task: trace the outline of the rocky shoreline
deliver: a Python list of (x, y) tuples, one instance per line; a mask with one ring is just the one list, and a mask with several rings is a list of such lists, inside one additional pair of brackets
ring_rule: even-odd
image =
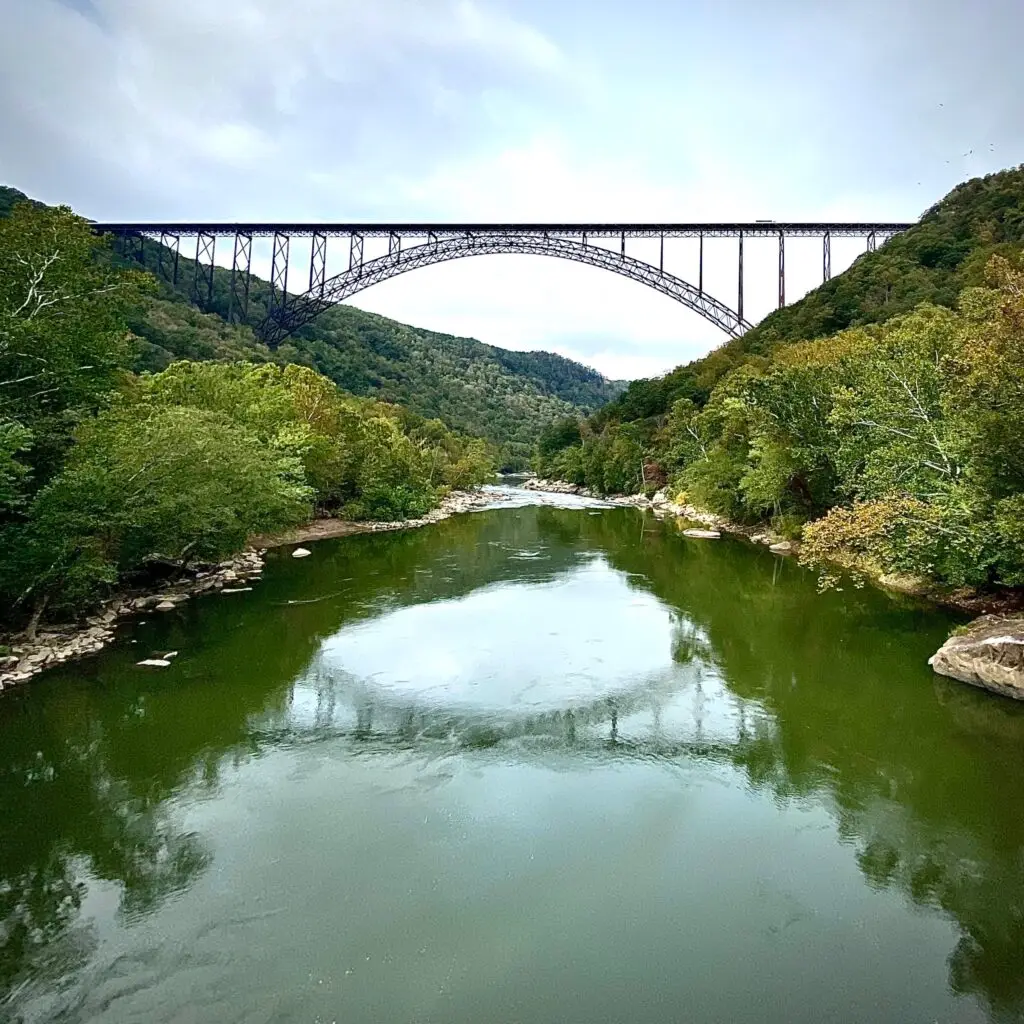
[(587, 488), (563, 481), (540, 479), (531, 479), (522, 484), (523, 489), (573, 495), (600, 500), (610, 504), (647, 509), (660, 518), (671, 516), (698, 524), (704, 529), (685, 529), (683, 533), (694, 538), (715, 539), (724, 533), (744, 537), (752, 542), (768, 546), (774, 553), (782, 555), (796, 555), (800, 549), (797, 543), (762, 527), (749, 527), (734, 523), (715, 514), (688, 504), (675, 503), (669, 498), (667, 490), (662, 489), (649, 498), (642, 494), (613, 496), (601, 495)]
[(20, 634), (9, 638), (10, 654), (0, 657), (0, 690), (23, 683), (44, 670), (100, 651), (115, 638), (115, 628), (120, 621), (143, 613), (172, 611), (191, 598), (210, 592), (228, 594), (252, 590), (251, 584), (259, 580), (263, 565), (263, 550), (247, 549), (238, 555), (215, 566), (204, 568), (152, 592), (128, 590), (105, 601), (98, 612), (85, 618), (83, 622), (42, 628), (32, 640)]
[[(42, 628), (32, 640), (23, 635), (0, 636), (0, 642), (9, 653), (0, 653), (0, 691), (23, 683), (47, 669), (100, 651), (115, 639), (115, 631), (119, 622), (144, 613), (168, 613), (194, 597), (213, 592), (227, 595), (249, 591), (261, 577), (266, 549), (354, 534), (389, 531), (422, 527), (501, 500), (499, 494), (474, 492), (452, 492), (437, 507), (421, 518), (392, 522), (350, 522), (333, 519), (321, 519), (281, 535), (251, 538), (249, 547), (236, 556), (215, 566), (204, 567), (174, 582), (150, 591), (126, 590), (105, 601), (97, 612), (80, 622)], [(166, 659), (149, 660), (149, 665), (166, 664)]]
[(419, 518), (389, 522), (385, 521), (355, 522), (329, 518), (317, 519), (308, 524), (280, 534), (254, 537), (250, 542), (253, 547), (267, 549), (358, 534), (418, 528), (436, 523), (455, 515), (483, 507), (501, 500), (501, 496), (480, 491), (456, 491), (446, 496), (434, 510)]

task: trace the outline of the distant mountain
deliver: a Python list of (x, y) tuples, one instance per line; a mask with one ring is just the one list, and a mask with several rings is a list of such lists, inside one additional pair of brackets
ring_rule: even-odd
[[(226, 323), (231, 273), (218, 268), (214, 276), (214, 293), (210, 311), (203, 314), (188, 301), (193, 262), (181, 257), (177, 289), (164, 281), (132, 319), (131, 328), (141, 339), (137, 370), (159, 370), (176, 359), (251, 359), (301, 363), (315, 368), (352, 393), (399, 403), (424, 416), (439, 418), (457, 430), (491, 440), (501, 447), (506, 468), (524, 468), (542, 429), (555, 418), (592, 412), (622, 393), (627, 383), (606, 380), (599, 372), (553, 353), (512, 351), (407, 325), (342, 304), (327, 311), (272, 352), (258, 341), (250, 328)], [(256, 318), (265, 310), (269, 291), (266, 282), (253, 279), (250, 308)], [(15, 189), (0, 187), (0, 217), (25, 196)], [(146, 246), (146, 266), (155, 272), (158, 246), (154, 242)]]

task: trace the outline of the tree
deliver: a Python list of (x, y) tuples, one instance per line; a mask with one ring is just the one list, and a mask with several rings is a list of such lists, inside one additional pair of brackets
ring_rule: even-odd
[(106, 256), (106, 245), (92, 234), (87, 222), (63, 208), (45, 208), (22, 202), (0, 224), (0, 422), (14, 422), (31, 432), (31, 447), (22, 448), (19, 461), (33, 470), (22, 481), (40, 488), (57, 470), (75, 424), (104, 403), (105, 397), (118, 383), (130, 361), (131, 348), (124, 315), (144, 286), (144, 275), (116, 269)]
[(75, 611), (92, 601), (123, 574), (152, 559), (181, 561), (220, 559), (240, 549), (250, 534), (288, 527), (308, 517), (311, 494), (297, 460), (267, 449), (250, 433), (220, 413), (189, 408), (157, 409), (148, 418), (116, 409), (102, 414), (79, 429), (74, 449), (62, 473), (35, 497), (27, 522), (11, 536), (14, 557), (5, 562), (1, 584), (16, 605), (32, 604), (37, 618), (46, 607)]

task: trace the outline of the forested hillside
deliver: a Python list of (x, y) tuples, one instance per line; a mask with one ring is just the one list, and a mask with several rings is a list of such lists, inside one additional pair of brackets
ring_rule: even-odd
[(660, 379), (634, 382), (623, 396), (586, 420), (562, 419), (547, 429), (538, 447), (537, 471), (608, 491), (634, 491), (656, 480), (715, 512), (743, 521), (772, 520), (781, 531), (803, 536), (806, 560), (920, 575), (948, 584), (1024, 584), (1024, 313), (1024, 167), (962, 184), (912, 228), (790, 308), (775, 313), (747, 335)]
[[(244, 361), (177, 361), (156, 373), (132, 374), (139, 350), (128, 324), (174, 304), (148, 305), (157, 286), (150, 274), (121, 266), (105, 241), (67, 209), (18, 204), (0, 222), (0, 627), (27, 623), (30, 632), (44, 615), (79, 614), (119, 584), (144, 572), (180, 571), (190, 563), (216, 561), (239, 550), (251, 534), (270, 532), (308, 520), (315, 512), (355, 519), (400, 519), (424, 514), (449, 489), (478, 485), (494, 473), (488, 442), (453, 433), (438, 419), (425, 419), (401, 407), (351, 395), (309, 367)], [(237, 338), (214, 318), (199, 318), (222, 355), (232, 355)]]
[[(136, 370), (159, 370), (177, 359), (242, 359), (300, 364), (315, 368), (352, 394), (398, 403), (427, 418), (440, 418), (454, 429), (490, 440), (501, 449), (501, 461), (509, 468), (525, 467), (543, 427), (555, 417), (592, 412), (622, 392), (625, 383), (609, 381), (592, 369), (552, 353), (511, 351), (406, 325), (345, 305), (332, 308), (290, 338), (274, 354), (256, 340), (251, 329), (227, 324), (230, 272), (217, 269), (211, 310), (204, 315), (188, 302), (194, 262), (181, 256), (177, 289), (163, 281), (132, 315), (129, 326), (142, 341), (135, 366)], [(267, 305), (268, 285), (254, 280), (251, 296), (251, 319), (259, 318)], [(15, 190), (0, 188), (0, 216), (22, 195)], [(148, 242), (145, 260), (148, 270), (157, 270), (157, 244)]]
[(603, 408), (596, 422), (629, 421), (666, 414), (676, 399), (685, 397), (702, 404), (716, 383), (726, 372), (755, 355), (767, 355), (782, 343), (823, 337), (854, 326), (884, 322), (925, 302), (952, 308), (964, 287), (984, 284), (987, 263), (993, 255), (1015, 253), (1024, 241), (1024, 169), (1016, 168), (963, 183), (925, 213), (918, 225), (886, 243), (874, 253), (864, 253), (845, 271), (792, 305), (772, 313), (742, 338), (730, 341), (703, 358), (677, 368), (663, 377), (633, 381), (620, 398)]

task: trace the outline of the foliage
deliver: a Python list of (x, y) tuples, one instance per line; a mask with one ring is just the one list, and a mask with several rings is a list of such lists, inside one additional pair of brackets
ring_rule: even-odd
[(101, 407), (106, 396), (117, 384), (131, 355), (123, 318), (124, 310), (139, 299), (142, 275), (115, 269), (102, 259), (104, 246), (70, 210), (21, 204), (0, 221), (0, 422), (17, 425), (31, 434), (31, 446), (20, 445), (24, 485), (42, 486), (58, 467), (77, 420)]
[[(543, 426), (558, 416), (587, 414), (622, 392), (622, 383), (608, 381), (597, 372), (551, 352), (511, 352), (473, 340), (417, 329), (343, 304), (332, 308), (288, 338), (275, 353), (256, 340), (250, 327), (227, 325), (230, 273), (216, 268), (211, 313), (199, 313), (190, 303), (188, 290), (192, 277), (192, 261), (181, 258), (178, 289), (163, 283), (160, 296), (148, 299), (131, 320), (132, 331), (142, 339), (136, 370), (161, 370), (177, 359), (251, 360), (301, 364), (315, 369), (349, 392), (404, 406), (425, 418), (442, 420), (461, 433), (482, 437), (499, 446), (503, 469), (525, 468)], [(269, 299), (266, 282), (252, 280), (250, 320), (260, 319)], [(156, 270), (157, 245), (146, 251), (147, 266)]]
[[(739, 521), (772, 521), (789, 535), (803, 533), (805, 562), (822, 567), (834, 562), (869, 572), (918, 575), (951, 585), (1024, 584), (1024, 312), (1024, 169), (965, 184), (927, 214), (920, 224), (797, 305), (776, 315), (743, 339), (657, 381), (634, 383), (620, 399), (574, 427), (561, 421), (546, 430), (534, 460), (539, 473), (562, 476), (602, 489), (640, 489), (643, 482), (620, 475), (616, 452), (626, 438), (668, 474), (673, 491), (684, 490), (692, 502)], [(884, 303), (871, 298), (883, 277), (890, 285)], [(829, 300), (834, 317), (820, 313)]]
[(291, 526), (308, 516), (310, 489), (304, 484), (300, 463), (285, 454), (268, 451), (256, 438), (221, 414), (192, 408), (168, 408), (141, 419), (133, 410), (111, 410), (82, 425), (77, 432), (77, 443), (61, 474), (35, 497), (27, 523), (13, 532), (19, 602), (42, 595), (54, 609), (70, 611), (90, 602), (123, 573), (153, 559), (180, 561), (220, 559), (240, 549), (251, 532)]
[[(300, 523), (314, 510), (385, 519), (422, 515), (450, 488), (476, 486), (493, 473), (494, 446), (452, 432), (444, 423), (382, 401), (353, 397), (310, 367), (269, 361), (246, 331), (147, 292), (155, 283), (139, 272), (126, 269), (84, 222), (66, 210), (21, 202), (0, 223), (0, 602), (6, 617), (34, 624), (43, 613), (75, 613), (93, 603), (118, 582), (155, 562), (177, 564), (222, 558), (242, 548), (248, 536)], [(163, 345), (132, 336), (128, 324), (145, 323), (201, 358), (236, 356), (237, 361), (163, 363)], [(156, 362), (161, 372), (131, 373), (132, 362)]]

